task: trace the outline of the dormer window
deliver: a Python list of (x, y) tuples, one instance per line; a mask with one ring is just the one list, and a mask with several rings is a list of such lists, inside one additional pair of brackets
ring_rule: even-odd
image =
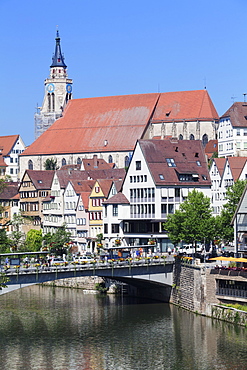
[(196, 162), (197, 166), (201, 166), (201, 163), (198, 159)]
[(161, 180), (165, 180), (164, 175), (163, 174), (159, 174), (160, 181)]
[(176, 167), (176, 166), (175, 162), (173, 158), (166, 158), (167, 163), (169, 167)]

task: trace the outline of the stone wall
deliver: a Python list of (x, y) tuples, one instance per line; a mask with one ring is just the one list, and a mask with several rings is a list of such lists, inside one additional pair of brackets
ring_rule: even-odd
[(206, 303), (205, 291), (206, 279), (205, 270), (202, 266), (198, 265), (193, 265), (189, 263), (182, 262), (178, 259), (176, 259), (174, 267), (174, 274), (172, 290), (171, 295), (170, 302), (180, 306), (191, 311), (200, 313), (205, 315), (205, 301)]
[(41, 285), (46, 285), (53, 286), (71, 288), (81, 289), (88, 290), (95, 290), (95, 285), (96, 283), (100, 283), (104, 280), (101, 278), (96, 276), (94, 277), (87, 276), (85, 277), (78, 277), (72, 278), (60, 279), (44, 283)]
[(240, 325), (245, 326), (247, 325), (247, 312), (235, 309), (235, 308), (228, 307), (224, 306), (214, 305), (212, 306), (211, 315), (212, 317), (221, 320), (229, 322)]

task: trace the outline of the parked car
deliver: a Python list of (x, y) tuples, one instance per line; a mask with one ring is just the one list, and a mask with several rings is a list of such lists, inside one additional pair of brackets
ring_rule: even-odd
[[(179, 248), (178, 252), (180, 253), (178, 254), (182, 254), (191, 255), (195, 253), (195, 248), (191, 245), (183, 245), (183, 246)], [(196, 252), (202, 252), (203, 248), (202, 245), (198, 244), (196, 247)]]
[(74, 259), (75, 262), (82, 263), (89, 263), (94, 262), (94, 259), (90, 256), (86, 256), (86, 255), (84, 256), (79, 256), (75, 258)]
[(60, 257), (54, 257), (51, 261), (51, 266), (55, 266), (64, 264), (66, 262)]

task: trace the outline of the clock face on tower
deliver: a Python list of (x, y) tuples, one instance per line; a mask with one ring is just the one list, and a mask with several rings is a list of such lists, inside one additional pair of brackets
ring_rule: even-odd
[(66, 87), (66, 89), (67, 93), (71, 93), (72, 91), (72, 85), (71, 84), (67, 84)]
[(51, 93), (54, 92), (55, 88), (55, 87), (53, 83), (49, 83), (46, 87), (47, 91)]

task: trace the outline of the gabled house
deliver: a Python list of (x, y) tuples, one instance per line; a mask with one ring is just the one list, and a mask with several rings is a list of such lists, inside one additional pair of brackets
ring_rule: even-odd
[(19, 184), (16, 182), (8, 182), (7, 185), (0, 194), (0, 206), (4, 207), (3, 211), (0, 215), (0, 228), (4, 226), (7, 232), (11, 232), (13, 228), (9, 224), (15, 214), (17, 215), (19, 212)]
[(25, 150), (25, 146), (23, 141), (20, 135), (11, 135), (7, 136), (0, 136), (0, 179), (7, 175), (11, 177), (12, 181), (19, 181), (20, 177), (19, 172), (20, 172), (19, 163), (19, 155)]
[(223, 206), (226, 202), (225, 198), (227, 189), (231, 186), (238, 180), (245, 180), (247, 177), (247, 157), (228, 157), (224, 158), (217, 158), (213, 159), (210, 169), (210, 176), (212, 183), (211, 190), (212, 194), (211, 203), (212, 201), (213, 212), (215, 215), (220, 214)]
[(219, 157), (240, 156), (247, 157), (247, 102), (235, 102), (220, 118), (219, 122), (218, 135), (218, 151)]
[(43, 171), (27, 170), (24, 174), (19, 187), (20, 201), (20, 210), (23, 216), (27, 218), (33, 222), (23, 226), (23, 231), (26, 232), (31, 228), (37, 229), (39, 230), (42, 226), (43, 220), (42, 203), (45, 198), (50, 195), (51, 187), (55, 171), (51, 170)]
[(95, 183), (89, 198), (89, 205), (88, 209), (89, 213), (89, 224), (90, 228), (91, 248), (94, 252), (95, 246), (96, 248), (95, 242), (97, 239), (97, 235), (103, 234), (103, 208), (102, 203), (109, 197), (110, 191), (112, 191), (113, 180), (109, 179), (98, 179)]
[(244, 190), (236, 210), (232, 221), (232, 225), (234, 226), (234, 248), (235, 256), (247, 258), (247, 185)]
[(202, 143), (198, 140), (172, 140), (139, 140), (136, 145), (131, 162), (122, 186), (122, 197), (118, 194), (104, 202), (104, 235), (107, 239), (110, 248), (115, 244), (116, 237), (120, 237), (123, 246), (130, 245), (148, 245), (148, 239), (153, 238), (156, 240), (158, 249), (165, 252), (171, 244), (165, 231), (164, 225), (168, 214), (172, 214), (187, 197), (189, 192), (195, 189), (202, 192), (209, 198), (211, 194), (210, 190), (211, 184), (208, 170), (206, 157)]

